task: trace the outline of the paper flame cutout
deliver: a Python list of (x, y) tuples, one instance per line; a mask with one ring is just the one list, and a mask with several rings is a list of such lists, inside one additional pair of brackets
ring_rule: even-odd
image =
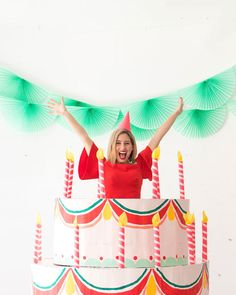
[(74, 156), (72, 152), (69, 152), (67, 149), (66, 154), (66, 159), (70, 162), (74, 162)]
[(77, 216), (76, 216), (73, 223), (74, 227), (78, 226)]
[(181, 152), (179, 150), (177, 156), (178, 154), (178, 160), (179, 162), (183, 162), (183, 158)]
[(41, 225), (41, 218), (39, 213), (37, 213), (36, 219), (36, 223), (37, 225)]
[(100, 148), (100, 150), (99, 148), (96, 154), (97, 159), (99, 160), (103, 160), (104, 158), (104, 153), (103, 149)]
[(160, 159), (160, 147), (159, 146), (153, 150), (152, 154), (152, 158), (158, 160)]
[(186, 225), (191, 225), (194, 221), (195, 223), (195, 218), (194, 214), (190, 214), (189, 210), (186, 214), (183, 214), (183, 217), (185, 221)]
[(203, 213), (202, 223), (207, 223), (208, 222), (208, 218), (204, 210)]
[(73, 295), (75, 291), (75, 283), (71, 272), (69, 272), (66, 283), (66, 295)]
[(149, 279), (148, 282), (145, 295), (155, 295), (157, 293), (157, 289), (155, 280), (153, 274), (152, 274)]
[(202, 284), (204, 289), (207, 288), (208, 282), (207, 283), (206, 271), (204, 270), (203, 276), (203, 280)]
[(153, 227), (155, 227), (159, 226), (160, 222), (160, 217), (159, 213), (157, 213), (153, 216), (152, 221)]
[(127, 216), (125, 212), (124, 212), (120, 215), (119, 220), (119, 225), (122, 226), (126, 226), (128, 221), (128, 220)]
[(174, 208), (172, 204), (173, 203), (170, 203), (167, 214), (168, 215), (168, 219), (171, 221), (173, 221), (175, 219), (175, 215)]
[(110, 206), (108, 202), (107, 201), (104, 207), (102, 215), (103, 215), (104, 220), (107, 220), (111, 219), (112, 215), (112, 211)]

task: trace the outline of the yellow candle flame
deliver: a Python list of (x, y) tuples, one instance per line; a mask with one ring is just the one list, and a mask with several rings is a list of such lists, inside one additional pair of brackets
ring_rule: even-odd
[(159, 213), (157, 213), (153, 216), (152, 221), (153, 227), (155, 227), (159, 226), (161, 219), (160, 221), (160, 217)]
[(111, 219), (112, 215), (112, 211), (110, 206), (108, 202), (107, 201), (104, 207), (102, 215), (103, 213), (103, 216), (104, 220), (108, 220)]
[(127, 216), (125, 212), (124, 212), (120, 215), (119, 220), (119, 225), (122, 226), (126, 226), (128, 221), (128, 220)]
[(203, 212), (202, 223), (207, 223), (208, 222), (208, 218), (204, 210)]
[(178, 151), (178, 160), (179, 162), (183, 162), (183, 158), (181, 153), (182, 152)]
[(100, 150), (99, 148), (96, 154), (97, 159), (99, 160), (103, 160), (104, 158), (104, 153), (103, 149), (100, 148)]
[(160, 147), (159, 146), (153, 150), (152, 154), (152, 158), (158, 160), (160, 159)]
[(204, 289), (207, 288), (208, 282), (207, 281), (206, 272), (204, 269), (203, 276), (203, 287)]
[(37, 213), (36, 219), (36, 223), (37, 225), (41, 225), (41, 218), (39, 213)]
[(67, 161), (72, 162), (74, 162), (74, 156), (72, 152), (69, 152), (67, 149), (66, 153), (66, 157)]
[(173, 221), (175, 219), (175, 215), (174, 208), (172, 204), (173, 203), (170, 203), (167, 214), (168, 215), (168, 219), (171, 221)]
[(77, 216), (76, 216), (73, 223), (74, 227), (78, 226), (78, 223)]
[(146, 290), (146, 293), (144, 294), (149, 295), (155, 295), (157, 293), (157, 289), (156, 282), (154, 278), (153, 274), (152, 274), (149, 279), (148, 282)]
[(73, 295), (75, 291), (75, 283), (72, 275), (71, 272), (69, 272), (66, 283), (66, 294), (69, 295)]
[(189, 210), (186, 214), (183, 214), (183, 215), (186, 225), (190, 225), (194, 222), (194, 218), (195, 218), (193, 214), (190, 214)]

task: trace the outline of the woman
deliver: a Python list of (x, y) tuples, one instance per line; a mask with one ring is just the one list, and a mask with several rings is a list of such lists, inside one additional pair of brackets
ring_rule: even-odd
[[(171, 127), (183, 109), (183, 99), (180, 97), (178, 107), (174, 113), (168, 118), (160, 128), (159, 127), (145, 149), (137, 155), (137, 148), (135, 139), (130, 130), (129, 123), (129, 116), (126, 115), (125, 120), (121, 124), (118, 129), (113, 132), (110, 139), (108, 149), (108, 157), (104, 164), (104, 181), (106, 198), (140, 198), (141, 187), (143, 179), (147, 178), (151, 181), (152, 177), (151, 168), (152, 163), (152, 159), (151, 155), (153, 150), (158, 146), (161, 140)], [(98, 166), (96, 156), (97, 148), (93, 141), (85, 130), (65, 108), (63, 97), (59, 103), (52, 99), (49, 101), (48, 106), (53, 114), (62, 115), (68, 123), (80, 137), (84, 145), (84, 149), (81, 155), (79, 166), (79, 175), (81, 179), (91, 179), (98, 178)]]

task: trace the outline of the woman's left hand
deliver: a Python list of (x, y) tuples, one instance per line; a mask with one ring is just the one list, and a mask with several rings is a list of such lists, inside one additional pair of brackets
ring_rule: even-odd
[(178, 115), (182, 113), (184, 104), (183, 98), (181, 96), (179, 99), (179, 103), (178, 107), (176, 111), (178, 114)]

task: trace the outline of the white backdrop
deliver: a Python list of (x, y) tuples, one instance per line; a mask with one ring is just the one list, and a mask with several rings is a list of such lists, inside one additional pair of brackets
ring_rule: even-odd
[[(98, 105), (115, 105), (154, 97), (200, 81), (223, 71), (235, 64), (236, 34), (235, 1), (188, 0), (164, 1), (105, 1), (80, 1), (12, 0), (7, 2), (0, 0), (0, 66), (5, 67), (35, 83), (56, 92)], [(65, 152), (67, 146), (73, 150), (77, 161), (82, 148), (81, 143), (73, 133), (56, 125), (38, 134), (24, 134), (11, 129), (6, 121), (0, 118), (1, 146), (0, 185), (1, 209), (0, 220), (1, 228), (0, 250), (1, 274), (0, 294), (30, 294), (31, 273), (30, 266), (32, 259), (35, 217), (37, 212), (41, 212), (43, 227), (43, 254), (47, 257), (52, 256), (52, 227), (54, 198), (62, 195), (64, 170)], [(236, 117), (230, 114), (222, 130), (215, 135), (203, 140), (190, 140), (171, 130), (161, 144), (160, 178), (163, 197), (178, 197), (177, 161), (176, 150), (181, 149), (184, 158), (186, 191), (187, 197), (191, 199), (191, 209), (196, 215), (198, 226), (198, 252), (200, 256), (200, 229), (201, 211), (205, 209), (209, 218), (209, 246), (211, 295), (232, 294), (234, 275), (232, 270), (236, 262), (235, 247), (236, 238), (235, 229), (235, 175), (236, 160), (235, 156), (236, 144), (235, 138)], [(90, 197), (96, 193), (96, 182), (81, 182), (75, 174), (73, 194), (77, 196)], [(151, 184), (145, 181), (142, 197), (149, 197), (151, 192)], [(105, 148), (104, 142), (108, 142), (108, 135), (95, 138), (96, 143)], [(146, 142), (140, 142), (139, 148), (144, 146)]]

